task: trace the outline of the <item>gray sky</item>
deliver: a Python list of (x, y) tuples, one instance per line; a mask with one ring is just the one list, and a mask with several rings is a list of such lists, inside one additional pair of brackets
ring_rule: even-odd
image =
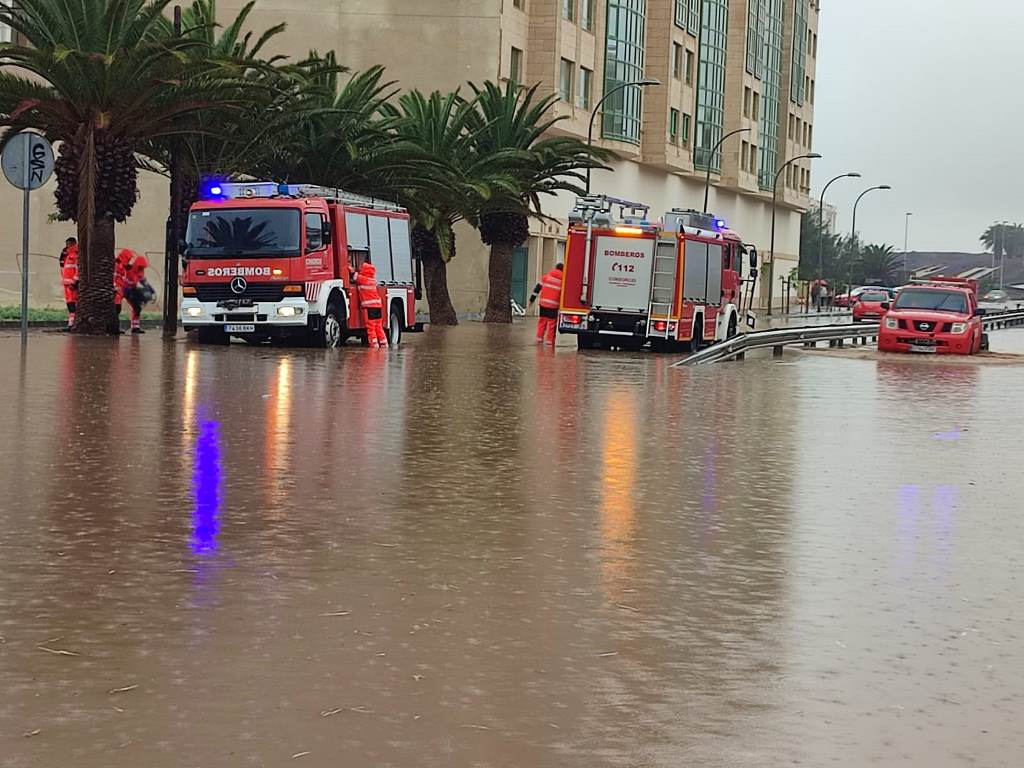
[(860, 171), (865, 178), (840, 180), (829, 189), (827, 201), (839, 206), (838, 231), (849, 233), (855, 196), (871, 185), (890, 184), (894, 190), (871, 192), (858, 207), (858, 229), (866, 242), (885, 242), (903, 250), (905, 212), (911, 211), (910, 250), (984, 250), (977, 238), (994, 220), (1024, 221), (1024, 59), (1019, 37), (1024, 29), (1024, 3), (1020, 0), (975, 0), (969, 3), (944, 0), (822, 0), (813, 149), (825, 157), (814, 162), (813, 195), (820, 196), (823, 183), (846, 171)]

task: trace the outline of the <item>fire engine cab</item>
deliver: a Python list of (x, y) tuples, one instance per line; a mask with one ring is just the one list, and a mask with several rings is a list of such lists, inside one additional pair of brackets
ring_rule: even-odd
[(408, 212), (397, 205), (339, 190), (307, 185), (282, 185), (271, 182), (208, 184), (190, 211), (183, 253), (181, 321), (186, 331), (197, 330), (200, 342), (226, 343), (232, 335), (254, 343), (291, 338), (324, 347), (337, 347), (350, 337), (365, 338), (365, 327), (352, 274), (365, 262), (374, 264), (384, 309), (383, 317), (391, 345), (399, 343), (403, 332), (415, 326), (415, 293)]
[[(715, 217), (690, 210), (672, 209), (656, 224), (648, 220), (649, 206), (606, 196), (580, 197), (570, 217), (559, 325), (560, 332), (577, 335), (579, 348), (640, 348), (649, 342), (656, 352), (685, 348), (695, 351), (705, 344), (730, 338), (738, 333), (743, 305), (742, 288), (746, 282), (751, 298), (757, 275), (757, 253)], [(750, 279), (743, 279), (743, 262), (749, 258)], [(752, 316), (748, 310), (748, 324), (752, 324)]]

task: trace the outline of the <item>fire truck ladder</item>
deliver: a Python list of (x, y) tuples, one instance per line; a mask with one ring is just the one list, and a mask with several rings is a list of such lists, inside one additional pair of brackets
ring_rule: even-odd
[[(670, 326), (674, 304), (678, 265), (678, 244), (675, 239), (658, 241), (654, 257), (647, 330), (648, 337), (670, 338)], [(664, 323), (660, 331), (656, 324), (660, 321)]]

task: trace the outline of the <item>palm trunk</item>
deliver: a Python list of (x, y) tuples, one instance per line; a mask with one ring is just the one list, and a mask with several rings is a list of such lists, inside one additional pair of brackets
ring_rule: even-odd
[(489, 290), (484, 322), (512, 324), (511, 298), (512, 258), (515, 245), (510, 243), (494, 242), (491, 247), (489, 262)]
[[(79, 299), (74, 330), (78, 333), (97, 335), (119, 333), (118, 322), (113, 301), (114, 241), (114, 220), (106, 216), (94, 222), (89, 238), (89, 250), (85, 258), (89, 269), (80, 271), (81, 276)], [(85, 229), (80, 222), (79, 231)]]
[(430, 324), (437, 326), (454, 326), (458, 325), (457, 315), (449, 294), (447, 279), (447, 265), (441, 258), (433, 257), (427, 257), (422, 260), (423, 268), (423, 275), (429, 308)]

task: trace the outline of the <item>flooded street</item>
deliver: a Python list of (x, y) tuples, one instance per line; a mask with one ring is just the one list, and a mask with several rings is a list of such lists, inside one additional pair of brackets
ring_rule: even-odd
[[(0, 461), (0, 767), (169, 768), (302, 765), (320, 768), (727, 766), (1020, 766), (1024, 758), (1024, 617), (1019, 609), (1024, 570), (1019, 396), (1024, 366), (973, 366), (800, 355), (673, 370), (674, 357), (537, 349), (530, 329), (469, 325), (410, 337), (400, 350), (385, 352), (165, 345), (156, 334), (114, 341), (36, 334), (24, 355), (17, 335), (0, 335)], [(994, 332), (993, 350), (1024, 352), (1024, 331)]]

